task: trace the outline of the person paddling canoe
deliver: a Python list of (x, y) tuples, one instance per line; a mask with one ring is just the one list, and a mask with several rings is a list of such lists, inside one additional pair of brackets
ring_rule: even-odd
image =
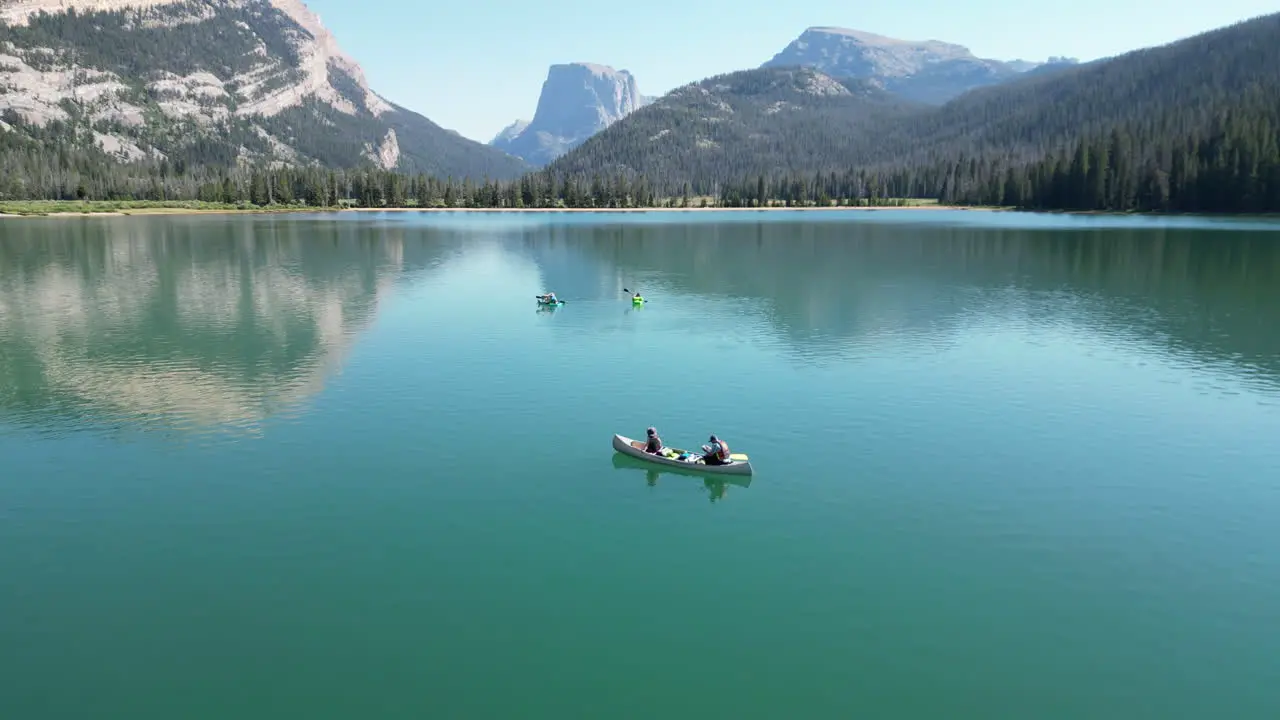
[(632, 296), (633, 303), (643, 303), (644, 299), (638, 291)]
[(553, 304), (559, 301), (558, 300), (554, 292), (550, 292), (543, 295), (538, 296), (538, 299), (543, 302), (549, 304)]
[(713, 433), (709, 438), (710, 445), (703, 445), (702, 448), (706, 453), (702, 457), (703, 462), (708, 465), (724, 465), (730, 463), (730, 449), (728, 445), (719, 439)]

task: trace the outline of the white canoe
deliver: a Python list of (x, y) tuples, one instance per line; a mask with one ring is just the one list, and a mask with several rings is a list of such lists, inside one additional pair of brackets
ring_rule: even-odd
[[(700, 452), (692, 454), (689, 459), (682, 460), (671, 457), (644, 452), (645, 442), (614, 434), (612, 443), (615, 450), (626, 455), (658, 464), (667, 465), (708, 473), (735, 475), (752, 475), (752, 469), (748, 456), (735, 453), (730, 463), (723, 465), (707, 465), (702, 461)], [(675, 448), (666, 448), (677, 456), (686, 452)]]

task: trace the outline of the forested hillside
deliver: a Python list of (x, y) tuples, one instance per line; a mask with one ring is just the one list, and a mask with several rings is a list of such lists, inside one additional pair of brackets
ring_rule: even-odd
[[(551, 170), (581, 176), (622, 171), (643, 174), (659, 193), (674, 192), (689, 183), (695, 193), (716, 192), (738, 203), (753, 199), (762, 183), (805, 198), (883, 195), (938, 198), (943, 201), (1082, 208), (1249, 211), (1280, 210), (1278, 132), (1280, 128), (1280, 17), (1279, 13), (1208, 33), (1177, 43), (970, 92), (938, 109), (895, 107), (879, 114), (856, 114), (855, 105), (833, 107), (826, 97), (793, 96), (794, 114), (743, 114), (734, 124), (735, 138), (770, 137), (766, 152), (744, 140), (714, 147), (696, 141), (714, 136), (726, 119), (706, 109), (706, 101), (683, 88), (656, 102), (672, 119), (639, 111), (559, 160)], [(750, 95), (732, 87), (719, 87), (712, 101), (732, 107)], [(711, 94), (715, 79), (694, 85)]]
[[(1005, 84), (969, 92), (939, 108), (901, 100), (862, 80), (836, 80), (812, 68), (769, 68), (732, 73), (684, 86), (622, 119), (539, 172), (518, 177), (521, 161), (463, 139), (387, 102), (368, 89), (355, 66), (331, 59), (326, 77), (314, 77), (315, 64), (294, 64), (295, 54), (317, 52), (311, 32), (271, 8), (284, 0), (246, 0), (245, 15), (223, 14), (224, 3), (174, 3), (163, 7), (197, 14), (166, 17), (158, 9), (95, 14), (96, 25), (75, 14), (36, 17), (27, 26), (0, 26), (0, 199), (200, 200), (223, 203), (459, 207), (631, 207), (655, 205), (882, 204), (912, 199), (1032, 208), (1280, 213), (1280, 13), (1163, 46), (1073, 68), (1029, 74)], [(146, 51), (130, 54), (128, 40), (148, 28), (160, 33)], [(249, 46), (265, 48), (272, 62), (245, 73)], [(35, 85), (67, 93), (58, 100), (29, 92)], [(310, 71), (303, 85), (288, 85)]]
[(925, 106), (903, 101), (863, 80), (836, 80), (812, 68), (765, 68), (721, 75), (679, 88), (604, 130), (546, 168), (551, 174), (589, 177), (596, 173), (609, 175), (617, 171), (645, 176), (662, 191), (676, 192), (688, 182), (695, 194), (713, 193), (718, 183), (756, 174), (777, 175), (793, 171), (820, 172), (846, 171), (850, 166), (849, 158), (868, 157), (879, 140), (865, 129), (899, 124)]

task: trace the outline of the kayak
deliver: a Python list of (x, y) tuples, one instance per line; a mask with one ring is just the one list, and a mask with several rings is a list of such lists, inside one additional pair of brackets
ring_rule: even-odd
[(644, 304), (646, 300), (642, 299), (637, 299), (633, 298), (632, 301), (634, 306), (640, 306)]
[(548, 302), (538, 299), (540, 300), (537, 301), (539, 305), (551, 307), (556, 307), (564, 305), (565, 303), (564, 301)]
[(646, 461), (708, 473), (736, 475), (752, 475), (752, 469), (748, 456), (744, 454), (731, 454), (730, 463), (723, 465), (707, 465), (701, 459), (702, 453), (692, 453), (674, 448), (664, 448), (664, 454), (660, 455), (644, 452), (645, 442), (614, 434), (612, 442), (614, 448), (617, 452)]

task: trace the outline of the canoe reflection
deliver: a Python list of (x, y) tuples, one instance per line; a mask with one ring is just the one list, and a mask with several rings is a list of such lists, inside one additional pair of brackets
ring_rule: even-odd
[(747, 489), (750, 485), (752, 477), (748, 475), (738, 476), (731, 475), (711, 476), (673, 466), (659, 466), (641, 461), (615, 452), (612, 457), (613, 468), (644, 472), (647, 484), (652, 487), (657, 485), (660, 476), (678, 476), (701, 481), (712, 503), (726, 498), (729, 484)]

